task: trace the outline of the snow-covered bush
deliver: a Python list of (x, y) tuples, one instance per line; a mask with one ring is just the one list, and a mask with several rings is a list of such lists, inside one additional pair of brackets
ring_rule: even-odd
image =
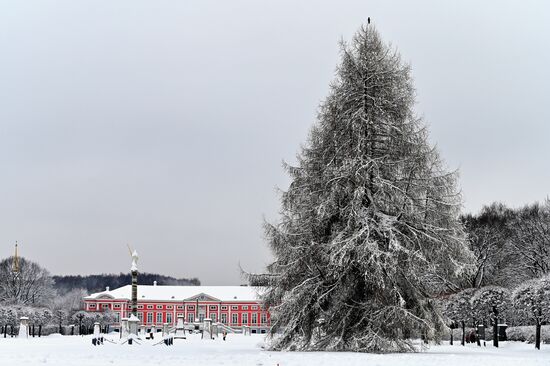
[[(513, 341), (526, 342), (532, 344), (536, 344), (536, 332), (535, 327), (531, 326), (518, 326), (516, 327), (509, 327), (506, 331), (508, 341)], [(541, 328), (541, 343), (550, 344), (550, 325), (542, 325)]]
[(462, 330), (461, 340), (461, 344), (465, 346), (466, 324), (473, 319), (473, 311), (471, 301), (471, 299), (476, 290), (469, 288), (453, 295), (448, 299), (446, 300), (444, 308), (444, 314)]
[(510, 291), (506, 288), (494, 286), (481, 287), (476, 291), (471, 300), (473, 310), (477, 319), (490, 319), (493, 326), (493, 345), (498, 348), (498, 328), (499, 316), (510, 307), (511, 300), (510, 297)]
[(550, 321), (550, 275), (548, 275), (539, 279), (531, 280), (526, 282), (515, 289), (512, 298), (514, 306), (518, 312), (518, 314), (535, 325), (535, 347), (540, 350), (541, 334), (541, 325), (546, 322)]

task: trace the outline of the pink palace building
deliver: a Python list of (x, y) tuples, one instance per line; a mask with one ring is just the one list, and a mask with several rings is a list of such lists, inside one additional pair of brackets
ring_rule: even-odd
[[(156, 282), (152, 285), (138, 285), (138, 317), (143, 325), (148, 328), (152, 326), (161, 327), (164, 322), (175, 326), (177, 318), (183, 316), (186, 323), (202, 323), (205, 318), (210, 318), (214, 322), (221, 322), (232, 328), (239, 328), (243, 326), (249, 326), (252, 333), (266, 333), (270, 325), (270, 316), (268, 311), (259, 300), (256, 288), (247, 286), (158, 286)], [(84, 298), (85, 310), (90, 312), (111, 310), (114, 314), (117, 324), (123, 318), (130, 317), (131, 284), (112, 290), (107, 287), (105, 291), (92, 294)]]

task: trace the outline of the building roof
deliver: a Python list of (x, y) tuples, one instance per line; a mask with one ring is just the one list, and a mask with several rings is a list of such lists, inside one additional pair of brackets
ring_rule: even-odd
[[(152, 285), (138, 285), (138, 301), (174, 301), (193, 300), (198, 299), (206, 301), (222, 301), (226, 302), (233, 301), (259, 301), (258, 288), (246, 286), (174, 286)], [(127, 285), (116, 289), (91, 294), (85, 297), (84, 300), (105, 299), (131, 299), (131, 285)]]

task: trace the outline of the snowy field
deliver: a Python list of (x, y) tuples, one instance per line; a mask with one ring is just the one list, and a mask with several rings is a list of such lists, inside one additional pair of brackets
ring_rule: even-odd
[(229, 334), (227, 342), (220, 340), (204, 341), (198, 336), (192, 335), (186, 340), (175, 340), (174, 346), (170, 347), (162, 345), (154, 346), (146, 344), (132, 346), (107, 343), (103, 346), (93, 347), (89, 337), (51, 335), (47, 337), (26, 339), (9, 339), (0, 338), (0, 365), (70, 365), (87, 366), (118, 365), (124, 366), (161, 365), (165, 366), (180, 365), (243, 365), (264, 366), (310, 365), (353, 366), (358, 365), (379, 366), (462, 366), (466, 365), (501, 366), (511, 366), (550, 365), (550, 345), (542, 345), (541, 351), (536, 351), (533, 345), (514, 342), (504, 342), (498, 350), (492, 347), (480, 348), (472, 344), (465, 347), (444, 345), (432, 347), (426, 351), (413, 354), (395, 354), (379, 355), (354, 353), (302, 352), (269, 352), (262, 349), (263, 337), (259, 335), (246, 336)]

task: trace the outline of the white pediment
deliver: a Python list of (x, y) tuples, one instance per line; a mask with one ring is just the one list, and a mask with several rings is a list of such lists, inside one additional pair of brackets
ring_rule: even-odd
[(222, 300), (213, 297), (204, 293), (201, 293), (185, 299), (183, 300), (186, 301), (220, 301)]

